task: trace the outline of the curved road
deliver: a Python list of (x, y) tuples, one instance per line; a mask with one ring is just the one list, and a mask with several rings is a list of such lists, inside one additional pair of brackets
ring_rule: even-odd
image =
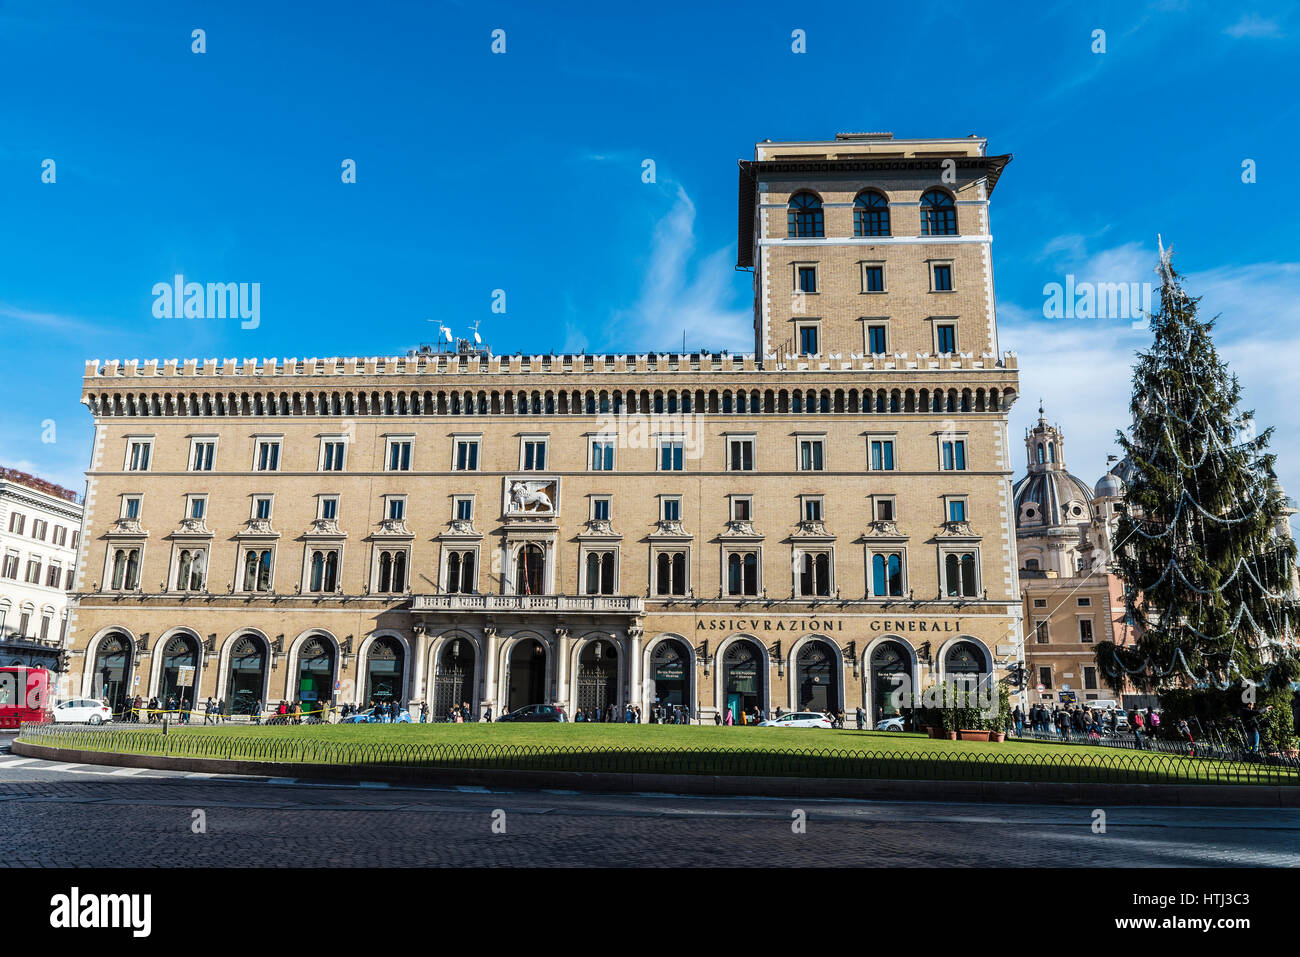
[(721, 798), (660, 794), (580, 794), (576, 792), (406, 788), (70, 765), (12, 756), (8, 737), (0, 739), (0, 832), (23, 837), (0, 845), (0, 864), (7, 866), (570, 866), (1052, 866), (1300, 866), (1300, 810), (1134, 807), (1105, 807), (1105, 833), (1094, 833), (1094, 809), (1083, 807)]

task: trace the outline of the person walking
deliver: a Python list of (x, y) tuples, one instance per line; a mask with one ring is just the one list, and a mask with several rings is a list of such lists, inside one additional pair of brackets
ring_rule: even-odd
[(213, 718), (214, 704), (214, 699), (210, 696), (206, 699), (204, 713), (204, 725), (213, 724), (214, 722)]
[(1141, 710), (1135, 710), (1132, 723), (1134, 736), (1137, 749), (1142, 750), (1144, 746), (1142, 738), (1145, 731), (1145, 720)]
[(863, 708), (859, 706), (855, 709), (855, 713), (857, 728), (860, 731), (865, 729), (865, 713)]
[(1024, 725), (1024, 714), (1018, 704), (1012, 712), (1012, 717), (1017, 737), (1023, 737)]

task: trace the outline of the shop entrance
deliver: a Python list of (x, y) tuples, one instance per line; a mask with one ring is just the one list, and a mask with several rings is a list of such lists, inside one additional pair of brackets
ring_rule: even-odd
[(822, 640), (807, 641), (800, 649), (796, 657), (797, 693), (796, 710), (835, 714), (840, 707), (839, 683), (836, 679), (836, 658), (832, 649)]
[(733, 723), (750, 723), (754, 707), (763, 707), (765, 687), (761, 651), (752, 641), (742, 639), (734, 642), (728, 647), (724, 655), (724, 687), (725, 691), (724, 712), (730, 710)]
[(911, 677), (910, 656), (902, 645), (894, 641), (885, 641), (876, 646), (872, 653), (870, 664), (870, 678), (872, 717), (873, 728), (878, 726), (881, 721), (904, 713), (904, 705), (910, 705), (913, 689)]
[(604, 640), (596, 640), (587, 643), (583, 648), (579, 660), (577, 706), (580, 711), (600, 709), (602, 715), (608, 707), (618, 705), (618, 651), (612, 643)]
[(297, 682), (297, 699), (301, 704), (304, 712), (316, 712), (321, 703), (331, 699), (335, 667), (335, 653), (332, 643), (320, 636), (313, 636), (305, 642), (299, 655)]
[(472, 708), (476, 705), (473, 694), (473, 683), (475, 660), (473, 643), (463, 638), (454, 638), (444, 644), (438, 659), (432, 716), (435, 721), (444, 721), (451, 709), (469, 703)]
[(105, 700), (115, 716), (119, 716), (126, 708), (127, 697), (131, 692), (132, 649), (130, 640), (121, 634), (113, 634), (104, 639), (97, 650), (92, 681), (94, 695)]
[(265, 685), (265, 645), (255, 636), (246, 635), (237, 639), (231, 655), (227, 689), (227, 713), (234, 715), (255, 715), (262, 704)]
[(653, 699), (670, 711), (676, 706), (686, 707), (691, 704), (689, 681), (689, 651), (683, 643), (675, 639), (664, 639), (656, 645), (651, 657), (650, 676), (653, 686)]
[(367, 655), (364, 702), (380, 704), (393, 703), (400, 707), (402, 703), (402, 686), (404, 659), (404, 650), (396, 639), (389, 637), (380, 637), (371, 642)]

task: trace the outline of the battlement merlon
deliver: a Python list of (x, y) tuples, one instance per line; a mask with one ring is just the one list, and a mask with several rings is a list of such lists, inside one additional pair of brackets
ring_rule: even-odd
[(213, 380), (296, 379), (334, 376), (351, 378), (360, 377), (475, 375), (491, 376), (612, 374), (759, 373), (771, 375), (838, 375), (857, 372), (956, 372), (973, 371), (1013, 373), (1018, 369), (1017, 353), (1007, 352), (1001, 355), (964, 353), (937, 355), (900, 353), (864, 355), (794, 356), (706, 353), (661, 353), (594, 355), (490, 355), (486, 358), (446, 353), (393, 356), (310, 358), (219, 359), (86, 360), (84, 377), (88, 386), (103, 387), (107, 380), (176, 378)]

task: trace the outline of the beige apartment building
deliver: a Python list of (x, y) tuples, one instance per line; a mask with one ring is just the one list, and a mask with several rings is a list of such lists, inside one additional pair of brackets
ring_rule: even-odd
[(222, 700), (236, 714), (284, 701), (428, 704), (435, 718), (462, 701), (482, 715), (550, 701), (574, 709), (667, 705), (709, 723), (731, 711), (863, 708), (872, 724), (899, 709), (895, 690), (944, 677), (991, 680), (1021, 659), (1022, 607), (1015, 549), (1007, 415), (1018, 394), (1015, 356), (997, 351), (988, 205), (1008, 156), (990, 156), (982, 139), (897, 140), (888, 134), (842, 134), (830, 142), (759, 143), (753, 160), (740, 163), (739, 266), (754, 272), (755, 353), (499, 355), (463, 340), (453, 349), (393, 357), (87, 362), (83, 398), (96, 422), (70, 636), (82, 693), (107, 696), (119, 710), (130, 695)]

